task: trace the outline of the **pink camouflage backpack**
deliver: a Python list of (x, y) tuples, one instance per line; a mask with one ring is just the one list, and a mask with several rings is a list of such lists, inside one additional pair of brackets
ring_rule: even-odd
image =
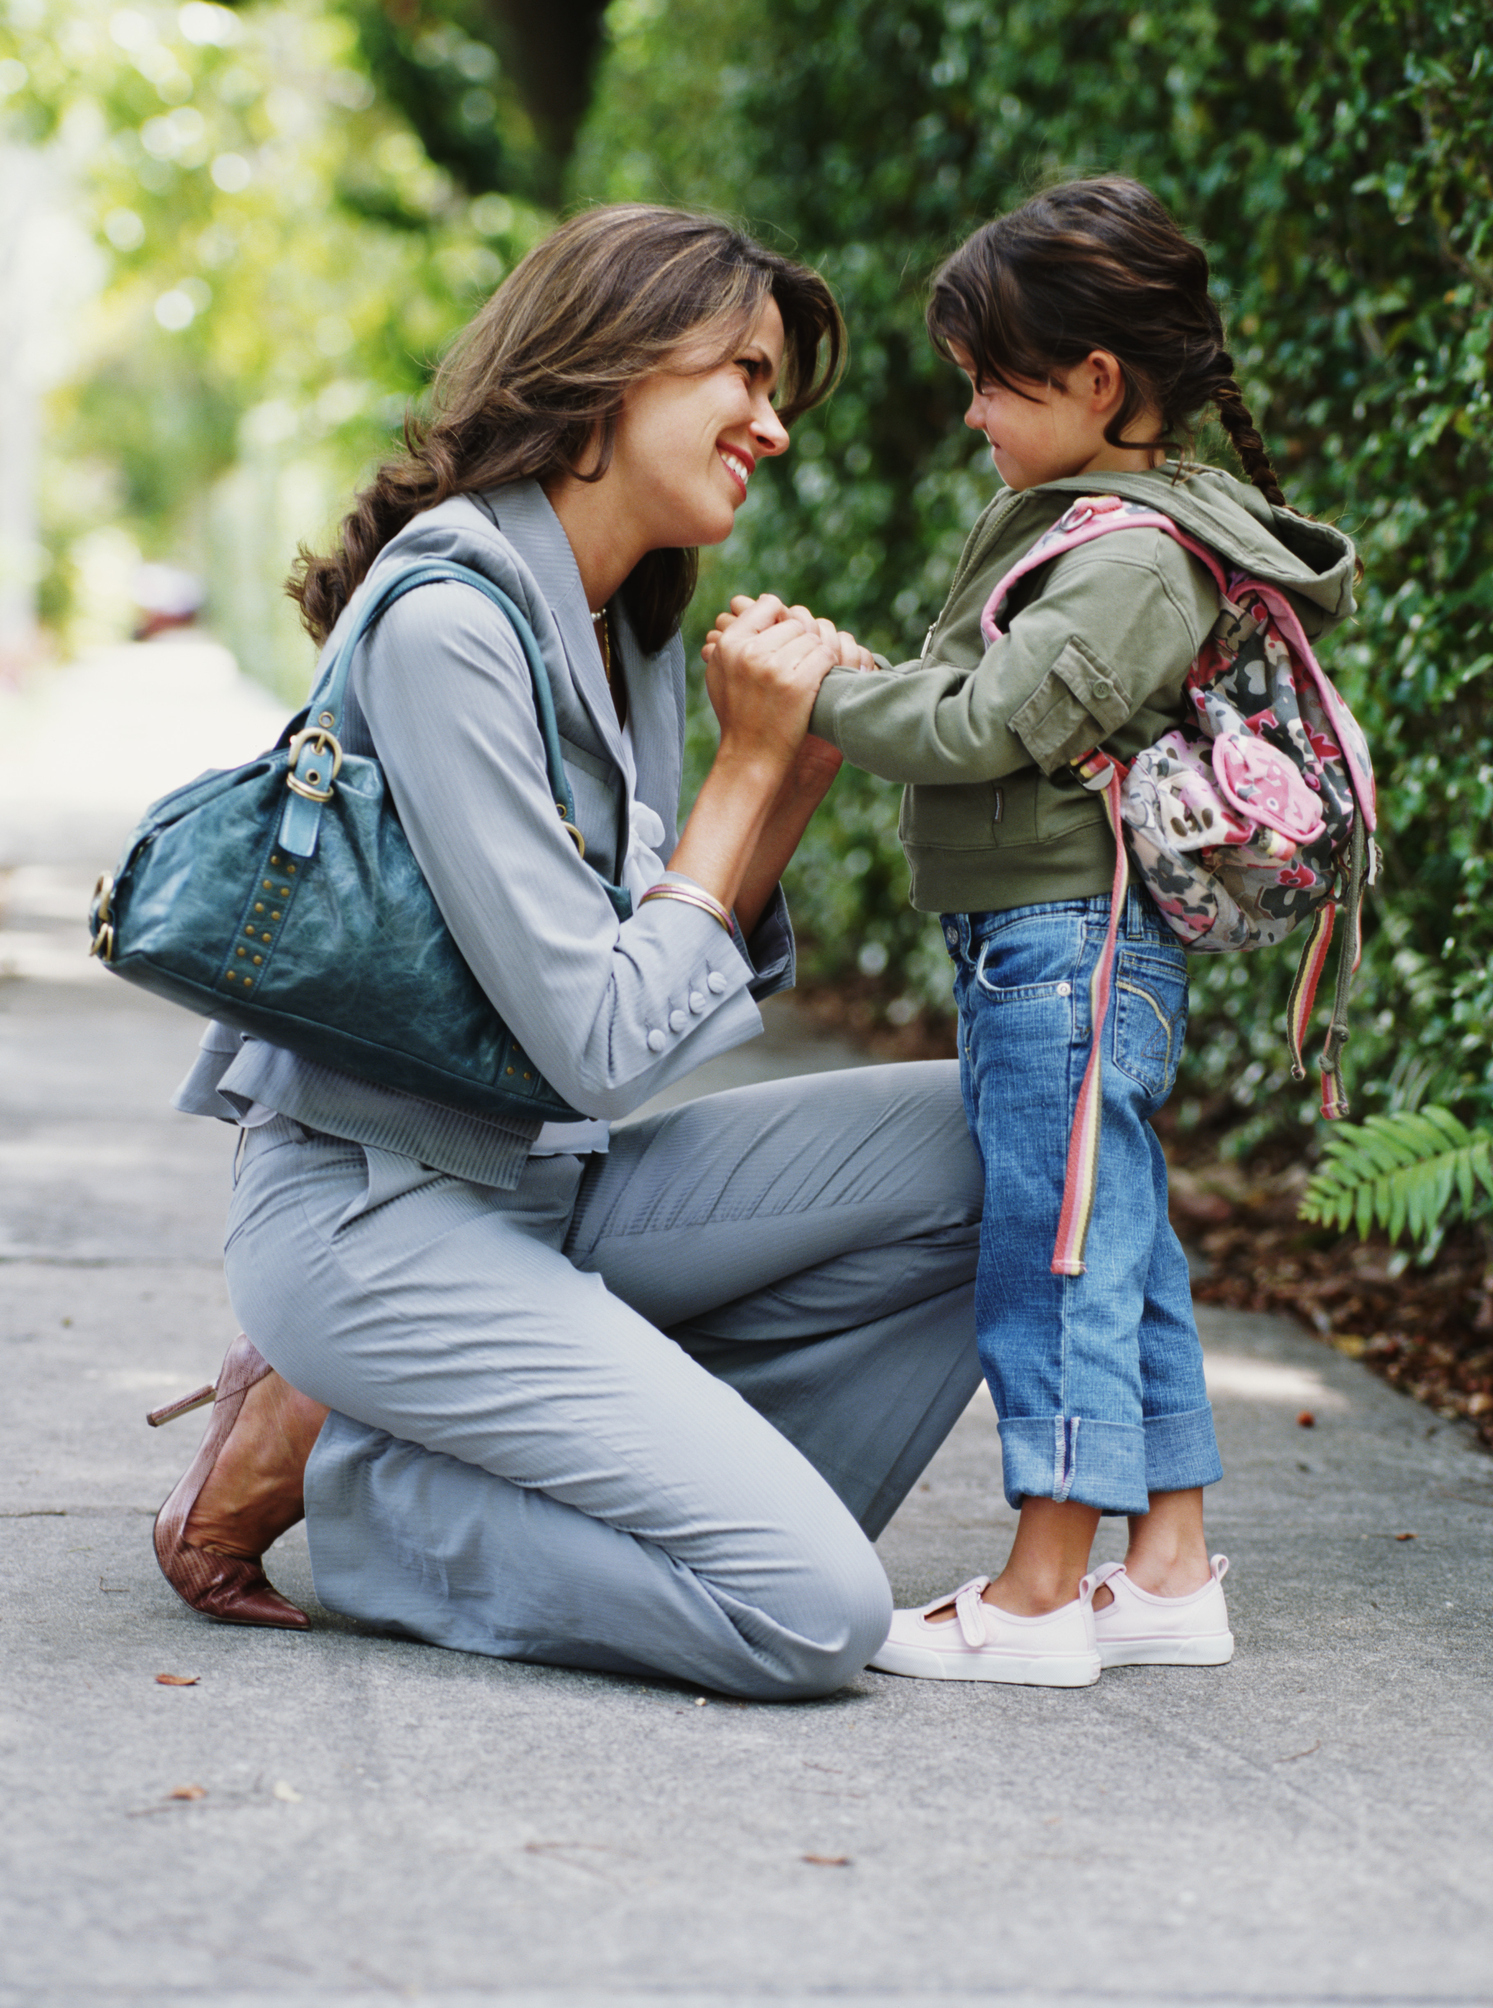
[[(1331, 1120), (1349, 1112), (1341, 1071), (1349, 990), (1361, 951), (1361, 894), (1377, 872), (1375, 784), (1365, 736), (1316, 659), (1295, 611), (1283, 591), (1240, 572), (1225, 574), (1218, 558), (1159, 511), (1112, 495), (1080, 498), (1001, 579), (982, 612), (982, 633), (991, 645), (1002, 632), (996, 623), (1015, 581), (1073, 548), (1106, 534), (1136, 528), (1160, 529), (1205, 565), (1219, 588), (1220, 614), (1185, 678), (1194, 716), (1125, 763), (1098, 746), (1071, 763), (1087, 789), (1103, 793), (1118, 848), (1109, 926), (1092, 982), (1092, 1025), (1104, 1024), (1111, 992), (1117, 927), (1129, 881), (1130, 856), (1159, 911), (1190, 950), (1214, 954), (1276, 944), (1308, 918), (1312, 921), (1287, 1008), (1287, 1036), (1295, 1079), (1306, 1077), (1302, 1053), (1340, 902), (1346, 914), (1335, 996), (1320, 1059), (1323, 1115)], [(1080, 1275), (1097, 1169), (1100, 1126), (1100, 1045), (1096, 1036), (1080, 1092), (1070, 1144), (1053, 1273)]]

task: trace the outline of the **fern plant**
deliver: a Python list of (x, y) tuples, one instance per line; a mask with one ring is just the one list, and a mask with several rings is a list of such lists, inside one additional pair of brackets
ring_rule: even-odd
[(1322, 1161), (1307, 1185), (1299, 1211), (1302, 1220), (1344, 1231), (1352, 1224), (1363, 1239), (1376, 1227), (1396, 1242), (1407, 1229), (1429, 1260), (1456, 1216), (1470, 1220), (1488, 1211), (1493, 1197), (1493, 1130), (1468, 1128), (1444, 1107), (1372, 1115), (1362, 1124), (1341, 1124), (1325, 1141)]

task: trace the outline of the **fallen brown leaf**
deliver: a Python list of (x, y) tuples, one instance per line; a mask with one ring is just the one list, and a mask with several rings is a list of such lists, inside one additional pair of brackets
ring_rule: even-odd
[(1402, 1543), (1415, 1540), (1418, 1536), (1413, 1532), (1406, 1531), (1396, 1534), (1394, 1538), (1398, 1542)]
[(199, 1684), (201, 1676), (190, 1676), (168, 1673), (160, 1673), (155, 1676), (155, 1683), (171, 1687), (184, 1687)]
[(851, 1865), (851, 1858), (847, 1856), (832, 1856), (810, 1853), (800, 1857), (804, 1863), (812, 1865), (843, 1867)]
[(1302, 1410), (1296, 1418), (1298, 1426), (1305, 1428), (1311, 1428), (1315, 1426), (1315, 1414), (1308, 1410)]
[(202, 1799), (206, 1797), (206, 1788), (196, 1784), (190, 1784), (175, 1788), (166, 1796), (173, 1800), (193, 1801)]
[(1279, 1764), (1293, 1762), (1316, 1753), (1321, 1748), (1320, 1739), (1306, 1749), (1277, 1758), (1272, 1762)]

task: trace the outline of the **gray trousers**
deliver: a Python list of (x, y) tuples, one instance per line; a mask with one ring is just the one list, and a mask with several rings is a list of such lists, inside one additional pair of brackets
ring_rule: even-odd
[(614, 1134), (609, 1156), (532, 1159), (514, 1192), (484, 1188), (280, 1119), (247, 1134), (230, 1210), (226, 1260), (232, 1303), (256, 1346), (296, 1386), (331, 1409), (306, 1473), (307, 1524), (317, 1594), (328, 1607), (429, 1642), (511, 1658), (684, 1679), (736, 1695), (783, 1699), (829, 1692), (860, 1668), (885, 1637), (891, 1606), (886, 1579), (871, 1544), (961, 1412), (980, 1380), (971, 1309), (983, 1189), (952, 1062), (884, 1066), (770, 1083), (701, 1098)]

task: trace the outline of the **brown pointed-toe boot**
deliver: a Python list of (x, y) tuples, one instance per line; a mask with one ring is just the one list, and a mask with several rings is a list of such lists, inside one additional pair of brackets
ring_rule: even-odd
[[(285, 1446), (287, 1470), (261, 1511), (251, 1512), (244, 1545), (253, 1544), (256, 1552), (237, 1552), (238, 1543), (197, 1544), (187, 1538), (188, 1521), (240, 1417), (250, 1390), (274, 1371), (242, 1333), (228, 1349), (216, 1384), (150, 1413), (147, 1419), (154, 1427), (213, 1402), (210, 1425), (191, 1465), (162, 1506), (153, 1528), (155, 1552), (165, 1578), (189, 1606), (220, 1622), (302, 1629), (310, 1625), (306, 1614), (275, 1591), (261, 1567), (261, 1556), (271, 1543), (303, 1517), (302, 1479), (305, 1459), (288, 1441)], [(288, 1468), (298, 1459), (298, 1470)]]

